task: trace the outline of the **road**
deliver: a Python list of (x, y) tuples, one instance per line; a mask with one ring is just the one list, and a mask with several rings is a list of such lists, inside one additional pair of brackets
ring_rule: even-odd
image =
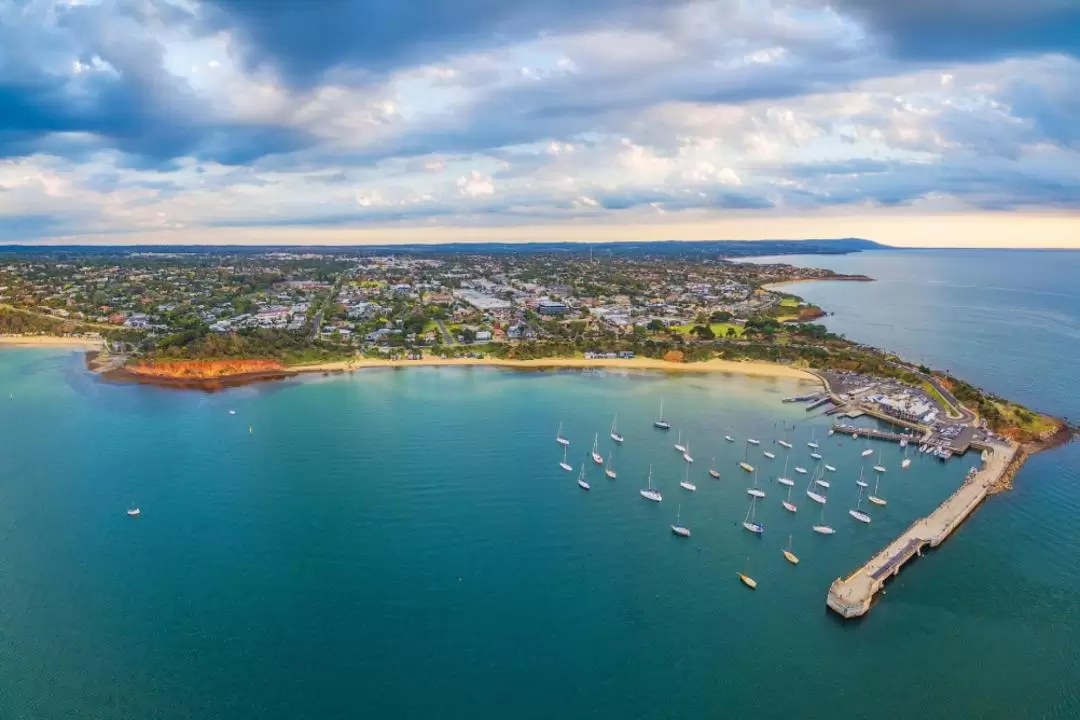
[(318, 337), (321, 327), (323, 321), (323, 317), (326, 307), (337, 298), (344, 278), (344, 273), (341, 273), (335, 280), (329, 292), (313, 318), (312, 323), (312, 331), (310, 337), (313, 340)]
[(444, 342), (449, 345), (456, 345), (457, 341), (455, 339), (445, 326), (442, 320), (436, 319), (434, 321), (437, 327), (444, 338)]

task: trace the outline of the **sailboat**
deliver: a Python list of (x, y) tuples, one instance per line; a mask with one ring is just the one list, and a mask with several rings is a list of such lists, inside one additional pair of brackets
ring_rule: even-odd
[(560, 421), (557, 431), (556, 440), (560, 445), (566, 446), (570, 445), (570, 441), (562, 436), (562, 432), (563, 426)]
[(688, 472), (689, 466), (687, 463), (684, 467), (684, 480), (680, 482), (680, 486), (688, 491), (695, 492), (697, 488), (695, 484), (688, 479)]
[(598, 433), (594, 437), (594, 444), (591, 453), (591, 457), (594, 463), (598, 465), (604, 465), (604, 460), (603, 456), (599, 453), (598, 448)]
[(663, 397), (660, 400), (660, 407), (659, 418), (655, 420), (653, 424), (655, 428), (663, 430), (669, 430), (671, 426), (669, 422), (664, 419), (663, 412)]
[(618, 433), (617, 428), (617, 413), (613, 419), (613, 420), (609, 434), (610, 438), (615, 442), (621, 444), (624, 442), (624, 437)]
[(560, 466), (564, 471), (571, 472), (572, 470), (572, 466), (568, 464), (567, 459), (567, 448), (568, 447), (564, 446), (564, 454), (562, 462), (560, 462)]
[(591, 489), (589, 484), (586, 479), (585, 471), (585, 467), (584, 463), (582, 463), (577, 483), (582, 489), (587, 491)]
[(831, 535), (835, 533), (835, 530), (825, 522), (825, 507), (823, 504), (821, 513), (820, 524), (814, 525), (812, 526), (812, 530), (816, 533), (826, 535)]
[(799, 558), (793, 553), (792, 548), (792, 537), (793, 536), (789, 535), (789, 543), (787, 548), (783, 552), (785, 558), (790, 564), (797, 565), (799, 562)]
[(881, 462), (881, 453), (879, 450), (878, 459), (878, 464), (873, 466), (874, 471), (881, 473), (886, 473), (886, 468), (880, 464)]
[(733, 443), (735, 442), (735, 439), (730, 435), (725, 435), (724, 437), (725, 441)]
[(887, 505), (887, 501), (878, 495), (880, 479), (880, 474), (878, 474), (876, 478), (875, 485), (873, 493), (868, 495), (868, 500), (872, 503), (881, 506)]
[(789, 512), (793, 513), (797, 512), (797, 506), (791, 502), (791, 494), (794, 488), (789, 486), (787, 497), (787, 499), (782, 502), (784, 509)]
[(812, 449), (816, 449), (819, 448), (819, 444), (814, 439), (815, 435), (815, 431), (813, 428), (811, 434), (811, 439), (807, 442), (807, 446)]
[(825, 480), (823, 473), (819, 472), (814, 482), (818, 485), (822, 487), (827, 489), (831, 486), (829, 481)]
[(823, 504), (827, 503), (827, 497), (814, 490), (814, 485), (817, 479), (815, 476), (807, 486), (806, 495), (816, 502)]
[(229, 415), (236, 415), (236, 411), (235, 409), (231, 409), (228, 411)]
[(756, 589), (757, 585), (756, 581), (748, 575), (748, 568), (749, 558), (747, 558), (747, 563), (746, 572), (741, 572), (737, 573), (740, 580), (744, 585), (751, 589)]
[(758, 475), (755, 470), (754, 477), (754, 481), (753, 486), (747, 489), (747, 493), (752, 496), (756, 498), (765, 498), (765, 492), (757, 487), (758, 483)]
[(763, 533), (763, 525), (755, 520), (756, 502), (756, 498), (753, 498), (747, 514), (742, 524), (745, 529), (750, 532), (755, 534), (759, 534)]
[(690, 446), (688, 441), (686, 447), (683, 453), (683, 458), (685, 462), (689, 464), (695, 462), (690, 452)]
[(869, 514), (861, 510), (861, 506), (862, 488), (860, 487), (858, 491), (856, 508), (849, 510), (849, 515), (860, 522), (868, 524), (871, 522), (871, 518)]
[(751, 440), (747, 439), (747, 443), (744, 447), (744, 461), (740, 462), (739, 465), (744, 471), (750, 472), (754, 472), (754, 467), (747, 462), (748, 451)]
[(796, 473), (803, 474), (807, 474), (807, 470), (806, 469), (799, 466), (796, 466), (794, 469)]
[(866, 457), (872, 454), (872, 449), (870, 446), (870, 438), (868, 435), (867, 440), (867, 448), (862, 451), (861, 456)]
[(662, 494), (657, 490), (653, 489), (652, 484), (652, 466), (650, 463), (648, 475), (648, 487), (639, 491), (641, 496), (648, 500), (658, 503), (662, 501)]
[(681, 430), (679, 430), (677, 438), (677, 442), (673, 446), (675, 451), (682, 453), (686, 453), (686, 447), (682, 444), (681, 435)]
[(720, 473), (715, 468), (715, 457), (713, 457), (711, 461), (710, 467), (708, 471), (709, 475), (715, 479), (720, 479)]
[(911, 459), (908, 455), (907, 445), (907, 441), (903, 440), (901, 443), (904, 449), (904, 457), (901, 463), (901, 469), (907, 469), (911, 464)]
[(860, 468), (860, 474), (859, 478), (856, 483), (860, 488), (864, 488), (868, 486), (864, 478), (864, 469)]
[(131, 517), (137, 517), (141, 515), (141, 509), (133, 503), (126, 512), (127, 515)]
[(779, 445), (787, 449), (791, 449), (792, 448), (792, 444), (785, 440), (781, 439), (777, 441)]
[(692, 532), (686, 527), (682, 526), (680, 521), (681, 513), (681, 504), (677, 508), (677, 514), (676, 523), (671, 526), (672, 532), (676, 535), (683, 537), (690, 537)]
[(747, 443), (754, 445), (760, 445), (760, 441), (756, 439), (752, 438), (747, 438)]
[(777, 480), (779, 483), (790, 487), (794, 485), (794, 481), (786, 477), (788, 468), (789, 458), (786, 458), (784, 472), (783, 476), (778, 477)]
[(766, 450), (767, 451), (763, 451), (763, 455), (768, 459), (773, 459), (776, 457), (774, 453), (771, 452)]
[(611, 459), (609, 455), (608, 463), (605, 467), (604, 472), (606, 476), (610, 479), (616, 479), (617, 475), (612, 466)]
[(829, 464), (825, 464), (824, 466), (825, 470), (829, 471), (830, 472), (836, 472), (836, 467), (833, 466)]

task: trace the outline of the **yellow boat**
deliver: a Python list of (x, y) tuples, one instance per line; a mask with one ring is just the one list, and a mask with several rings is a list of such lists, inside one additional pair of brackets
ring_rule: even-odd
[(757, 585), (756, 581), (752, 578), (740, 572), (738, 576), (742, 583), (751, 589), (756, 589)]
[(740, 462), (739, 467), (748, 472), (754, 472), (754, 467), (746, 462)]
[(789, 536), (789, 544), (787, 548), (782, 551), (786, 560), (792, 564), (795, 565), (799, 564), (799, 558), (792, 551), (792, 538), (793, 537)]

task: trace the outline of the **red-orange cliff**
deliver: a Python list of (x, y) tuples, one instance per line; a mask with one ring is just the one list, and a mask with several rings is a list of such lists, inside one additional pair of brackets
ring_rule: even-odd
[(180, 380), (211, 380), (242, 376), (281, 373), (285, 368), (280, 361), (269, 359), (224, 359), (222, 360), (164, 360), (144, 361), (130, 364), (125, 367), (126, 371), (134, 375), (145, 378)]

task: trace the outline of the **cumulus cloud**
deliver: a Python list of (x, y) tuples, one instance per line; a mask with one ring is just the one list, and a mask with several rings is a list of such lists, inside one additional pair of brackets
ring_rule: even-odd
[(83, 232), (123, 233), (155, 228), (290, 224), (340, 226), (377, 223), (504, 224), (601, 218), (616, 223), (639, 214), (722, 218), (726, 213), (907, 206), (958, 209), (1075, 209), (1080, 168), (1080, 6), (1068, 0), (833, 0), (620, 0), (529, 2), (410, 0), (392, 6), (373, 0), (327, 0), (316, 14), (307, 4), (222, 0), (101, 0), (91, 3), (35, 2), (0, 5), (0, 241)]

